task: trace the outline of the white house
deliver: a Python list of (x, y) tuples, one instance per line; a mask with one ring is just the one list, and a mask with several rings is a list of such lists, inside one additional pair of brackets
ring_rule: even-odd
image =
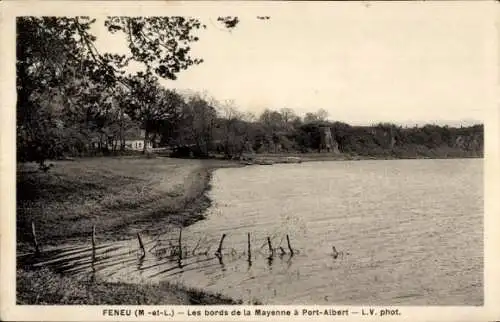
[[(127, 136), (125, 138), (125, 149), (128, 150), (133, 150), (142, 151), (144, 147), (144, 139), (145, 131), (141, 129), (137, 135), (133, 135)], [(150, 151), (153, 147), (153, 146), (151, 141), (147, 141), (147, 145), (146, 149)]]
[[(124, 136), (124, 146), (125, 150), (129, 150), (142, 151), (144, 146), (144, 137), (145, 133), (144, 130), (128, 129)], [(109, 136), (102, 138), (96, 137), (92, 138), (90, 143), (90, 147), (95, 149), (106, 148), (111, 149), (113, 148), (120, 149), (121, 143), (120, 139), (115, 137)], [(152, 142), (148, 140), (146, 149), (150, 151), (153, 147)]]

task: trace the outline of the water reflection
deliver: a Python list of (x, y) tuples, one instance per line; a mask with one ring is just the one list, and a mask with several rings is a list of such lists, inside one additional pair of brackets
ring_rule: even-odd
[[(262, 251), (263, 246), (255, 252), (251, 251), (249, 233), (246, 250), (239, 253), (234, 246), (225, 251), (217, 252), (212, 256), (195, 254), (186, 244), (183, 248), (184, 257), (181, 258), (175, 245), (171, 248), (160, 248), (157, 237), (155, 243), (147, 252), (141, 250), (144, 245), (151, 245), (151, 241), (139, 245), (139, 249), (133, 245), (133, 241), (123, 241), (107, 247), (97, 247), (93, 250), (85, 247), (68, 249), (67, 251), (53, 252), (35, 264), (48, 266), (60, 272), (74, 274), (89, 274), (89, 281), (94, 281), (97, 275), (104, 279), (117, 278), (126, 280), (134, 275), (139, 274), (132, 280), (145, 278), (150, 279), (164, 279), (199, 272), (207, 272), (210, 280), (216, 284), (222, 278), (227, 278), (226, 272), (230, 272), (236, 276), (244, 272), (249, 272), (255, 264), (260, 271), (264, 262), (269, 272), (273, 271), (276, 261), (286, 263), (288, 269), (292, 263), (293, 254), (287, 254), (281, 246), (271, 251)], [(200, 249), (200, 238), (192, 249)], [(164, 250), (167, 256), (159, 256), (160, 250)], [(270, 238), (266, 239), (262, 245), (270, 244)], [(219, 246), (227, 235), (223, 234)], [(214, 275), (219, 277), (213, 279)], [(221, 275), (217, 274), (217, 269)]]
[(274, 259), (274, 258), (272, 255), (268, 257), (267, 260), (267, 264), (269, 271), (272, 271), (272, 266)]
[(144, 254), (138, 258), (137, 269), (138, 271), (142, 270), (145, 260), (145, 254)]
[(215, 252), (216, 257), (218, 260), (219, 264), (221, 267), (222, 271), (226, 271), (226, 268), (223, 260), (223, 256), (222, 254), (217, 252), (216, 254)]

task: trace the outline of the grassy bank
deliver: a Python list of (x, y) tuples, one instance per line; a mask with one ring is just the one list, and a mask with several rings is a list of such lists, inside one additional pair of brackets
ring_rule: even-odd
[[(29, 247), (31, 240), (31, 221), (35, 222), (40, 245), (52, 245), (83, 240), (88, 241), (92, 230), (92, 225), (96, 225), (97, 235), (104, 240), (126, 239), (134, 235), (136, 230), (148, 232), (155, 227), (163, 225), (188, 225), (202, 217), (201, 213), (209, 204), (209, 200), (203, 195), (209, 184), (211, 170), (215, 168), (237, 166), (237, 163), (218, 160), (185, 160), (165, 158), (108, 158), (78, 159), (74, 161), (56, 161), (48, 173), (37, 171), (35, 164), (19, 165), (17, 173), (17, 233), (18, 249)], [(152, 228), (146, 224), (153, 221), (157, 224)], [(131, 225), (137, 229), (131, 230)]]
[(209, 294), (200, 290), (184, 287), (166, 282), (161, 282), (157, 284), (146, 283), (140, 284), (112, 283), (100, 281), (89, 281), (88, 279), (63, 276), (57, 274), (47, 269), (28, 271), (17, 269), (17, 304), (38, 305), (143, 305), (159, 305), (163, 304), (176, 305), (203, 305), (236, 304), (240, 303), (219, 294)]
[[(134, 237), (135, 232), (153, 233), (170, 225), (188, 225), (203, 218), (202, 212), (211, 203), (204, 193), (209, 187), (211, 169), (238, 166), (238, 163), (219, 160), (187, 160), (164, 158), (123, 158), (110, 158), (77, 159), (73, 161), (56, 161), (48, 173), (38, 171), (35, 164), (19, 165), (17, 171), (17, 248), (19, 252), (32, 252), (31, 221), (35, 222), (38, 241), (42, 248), (66, 243), (89, 242), (93, 224), (100, 242)], [(99, 281), (92, 283), (73, 277), (60, 275), (45, 269), (36, 271), (18, 266), (17, 275), (17, 300), (19, 304), (230, 304), (236, 302), (218, 295), (208, 294), (199, 290), (185, 288), (167, 283), (153, 284), (146, 283), (140, 284), (110, 283)]]

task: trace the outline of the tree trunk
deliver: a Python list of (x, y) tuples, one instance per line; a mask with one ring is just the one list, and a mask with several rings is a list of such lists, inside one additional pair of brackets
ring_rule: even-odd
[(143, 145), (143, 149), (142, 153), (145, 154), (147, 150), (147, 146), (149, 134), (148, 130), (146, 128), (145, 132)]
[(120, 126), (119, 135), (120, 149), (122, 152), (125, 148), (124, 130), (123, 122), (123, 112), (120, 118)]
[(158, 132), (154, 132), (151, 140), (152, 142), (152, 148), (156, 148), (155, 143), (156, 145), (157, 133)]
[(103, 145), (102, 138), (102, 134), (99, 134), (99, 139), (98, 148), (99, 152), (103, 152)]

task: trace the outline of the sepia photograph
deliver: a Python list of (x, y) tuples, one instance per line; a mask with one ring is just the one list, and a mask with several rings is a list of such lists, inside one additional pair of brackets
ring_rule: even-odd
[[(343, 3), (238, 3), (225, 7), (209, 2), (190, 4), (172, 2), (169, 10), (98, 10), (42, 10), (13, 15), (12, 88), (12, 126), (13, 212), (5, 212), (12, 222), (11, 243), (16, 262), (11, 262), (15, 283), (15, 306), (160, 305), (253, 307), (252, 315), (287, 315), (284, 309), (267, 313), (266, 306), (326, 306), (318, 311), (301, 312), (302, 316), (402, 315), (400, 307), (485, 307), (485, 203), (485, 125), (493, 116), (492, 55), (496, 55), (495, 20), (479, 18), (489, 5), (474, 6), (465, 3), (401, 2), (393, 4), (373, 2)], [(376, 311), (342, 309), (346, 306), (387, 307)], [(207, 315), (200, 306), (189, 314)], [(102, 318), (119, 312), (102, 310)]]

